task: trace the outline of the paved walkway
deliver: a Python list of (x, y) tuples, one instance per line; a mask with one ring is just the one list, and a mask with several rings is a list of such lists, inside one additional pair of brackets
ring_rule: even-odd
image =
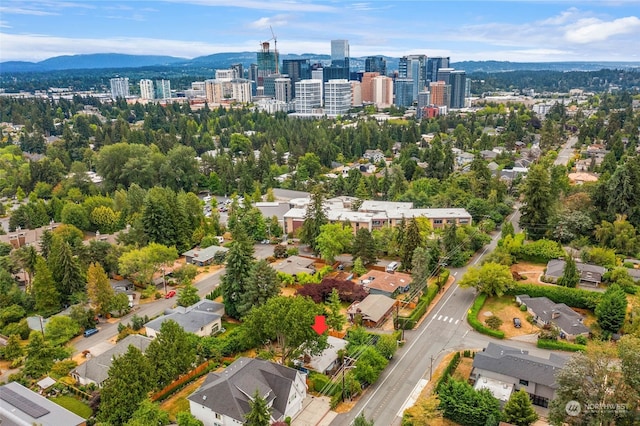
[(292, 421), (292, 426), (326, 426), (330, 424), (337, 415), (338, 414), (330, 410), (330, 398), (323, 396), (319, 397), (308, 395), (303, 402), (303, 409)]

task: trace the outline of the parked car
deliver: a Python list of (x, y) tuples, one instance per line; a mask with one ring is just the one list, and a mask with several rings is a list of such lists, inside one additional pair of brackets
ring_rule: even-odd
[(513, 323), (515, 328), (521, 328), (521, 320), (518, 318), (513, 318)]
[(176, 295), (176, 291), (175, 290), (171, 290), (166, 293), (165, 298), (168, 299), (174, 297)]
[(96, 328), (92, 328), (84, 331), (84, 337), (88, 337), (98, 332), (99, 330)]

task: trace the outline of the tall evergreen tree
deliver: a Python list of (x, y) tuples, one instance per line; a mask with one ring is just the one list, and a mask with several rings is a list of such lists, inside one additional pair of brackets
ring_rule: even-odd
[(32, 287), (32, 291), (35, 301), (35, 308), (38, 313), (42, 315), (48, 315), (57, 312), (60, 308), (60, 295), (57, 289), (51, 272), (48, 267), (46, 262), (43, 258), (39, 257), (36, 263), (35, 272)]
[(265, 399), (260, 395), (257, 389), (249, 402), (250, 410), (247, 414), (245, 418), (244, 426), (269, 426), (271, 423), (271, 417), (270, 410), (267, 404)]
[(595, 312), (598, 323), (603, 330), (610, 333), (617, 333), (621, 328), (624, 322), (626, 314), (626, 310), (628, 302), (625, 293), (620, 286), (616, 284), (613, 284), (608, 287), (601, 300), (596, 307)]
[(309, 245), (315, 254), (318, 252), (318, 248), (316, 239), (321, 232), (321, 227), (329, 222), (323, 205), (325, 197), (324, 194), (324, 189), (319, 185), (313, 189), (311, 196), (311, 201), (307, 208), (304, 221), (300, 231), (300, 237), (302, 242)]
[(262, 259), (254, 263), (249, 273), (244, 291), (240, 294), (240, 298), (237, 309), (240, 316), (244, 316), (255, 306), (261, 306), (265, 304), (267, 300), (280, 294), (281, 284), (276, 272), (269, 264), (266, 260)]
[(576, 263), (572, 256), (570, 255), (565, 257), (565, 267), (562, 276), (558, 280), (557, 284), (561, 286), (575, 288), (580, 281), (580, 275), (577, 269)]
[(246, 291), (246, 284), (254, 261), (253, 256), (253, 245), (242, 225), (239, 222), (235, 227), (233, 234), (233, 241), (226, 258), (226, 272), (222, 279), (221, 285), (226, 314), (234, 318), (240, 318), (240, 313), (237, 308), (241, 303), (242, 294)]
[(360, 228), (356, 233), (352, 246), (353, 247), (352, 252), (353, 258), (360, 258), (366, 266), (375, 263), (377, 259), (376, 254), (377, 249), (376, 248), (375, 242), (371, 233), (367, 228)]
[(346, 321), (346, 317), (341, 312), (341, 302), (338, 290), (335, 288), (333, 288), (328, 300), (327, 303), (329, 310), (327, 317), (327, 324), (333, 329), (339, 332), (341, 331)]
[(509, 423), (518, 426), (528, 426), (535, 422), (538, 418), (538, 416), (532, 405), (530, 398), (524, 388), (522, 388), (517, 392), (513, 392), (504, 407), (504, 420)]
[(72, 253), (70, 245), (64, 241), (59, 235), (54, 235), (53, 243), (48, 261), (49, 267), (51, 271), (62, 300), (69, 301), (74, 293), (79, 294), (84, 294), (86, 282), (86, 280), (78, 260)]
[(412, 261), (414, 250), (418, 247), (422, 246), (423, 242), (419, 227), (416, 218), (412, 218), (409, 222), (403, 240), (403, 245), (401, 246), (402, 266), (405, 270), (410, 270), (412, 267)]
[(153, 387), (154, 370), (152, 366), (139, 349), (130, 344), (126, 353), (119, 357), (114, 358), (101, 392), (100, 408), (97, 416), (99, 421), (115, 425), (121, 425), (128, 421), (138, 408), (140, 403), (146, 399), (149, 392)]
[(548, 170), (541, 164), (536, 164), (531, 167), (524, 182), (522, 191), (523, 201), (523, 205), (520, 210), (522, 214), (520, 220), (521, 227), (525, 229), (529, 238), (536, 240), (543, 238), (547, 230), (554, 206), (550, 190), (550, 180)]
[(172, 382), (180, 375), (189, 371), (195, 363), (196, 359), (195, 345), (193, 340), (189, 337), (189, 333), (185, 332), (182, 327), (172, 320), (169, 320), (162, 323), (158, 336), (150, 343), (145, 355), (154, 373), (155, 387), (160, 389)]

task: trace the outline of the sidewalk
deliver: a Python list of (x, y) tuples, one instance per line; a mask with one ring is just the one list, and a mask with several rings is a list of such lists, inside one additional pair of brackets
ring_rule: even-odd
[(308, 395), (303, 402), (303, 410), (292, 420), (291, 425), (296, 426), (328, 426), (333, 420), (337, 416), (337, 412), (330, 411), (330, 398), (323, 396), (317, 396)]

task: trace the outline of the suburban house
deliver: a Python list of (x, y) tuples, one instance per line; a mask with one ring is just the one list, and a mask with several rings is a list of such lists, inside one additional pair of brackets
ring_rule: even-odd
[(272, 266), (274, 270), (294, 276), (300, 273), (305, 273), (312, 274), (316, 272), (313, 259), (307, 258), (300, 256), (295, 255), (287, 258), (281, 261), (280, 263), (274, 264)]
[[(576, 267), (580, 275), (580, 285), (583, 285), (596, 287), (602, 282), (602, 276), (606, 273), (606, 268), (596, 265), (576, 262)], [(547, 264), (546, 271), (544, 276), (552, 282), (556, 282), (563, 275), (566, 262), (562, 259), (552, 259)]]
[(82, 426), (86, 425), (86, 420), (70, 411), (16, 382), (10, 382), (0, 387), (0, 424), (10, 426), (29, 426), (34, 425), (57, 426)]
[(257, 391), (265, 400), (271, 411), (272, 422), (283, 421), (287, 417), (294, 418), (302, 409), (307, 390), (305, 380), (307, 376), (297, 370), (265, 360), (241, 357), (228, 366), (225, 370), (219, 373), (209, 373), (200, 388), (188, 397), (191, 414), (203, 422), (204, 426), (219, 426), (242, 425), (245, 421), (245, 416), (250, 410), (250, 402)]
[(327, 338), (327, 346), (321, 354), (309, 357), (305, 356), (305, 361), (304, 365), (311, 370), (324, 374), (332, 374), (340, 365), (338, 351), (345, 349), (348, 343), (346, 340), (329, 335)]
[(225, 247), (212, 245), (208, 247), (204, 248), (197, 247), (193, 249), (187, 251), (182, 254), (185, 258), (186, 263), (195, 265), (200, 266), (204, 266), (209, 265), (213, 262), (214, 258), (217, 253), (225, 253), (229, 250)]
[(195, 304), (188, 307), (178, 307), (172, 310), (167, 314), (153, 320), (145, 324), (147, 336), (155, 338), (160, 331), (161, 326), (165, 321), (172, 320), (182, 327), (186, 332), (193, 333), (201, 337), (209, 336), (222, 329), (222, 324), (221, 319), (224, 314), (224, 305), (207, 299), (203, 299)]
[(640, 269), (632, 268), (627, 268), (627, 271), (629, 275), (636, 283), (640, 282)]
[[(455, 224), (460, 225), (467, 225), (472, 223), (472, 216), (464, 208), (434, 208), (414, 209), (412, 202), (396, 202), (367, 200), (363, 201), (357, 211), (352, 210), (352, 204), (337, 197), (325, 201), (324, 207), (329, 223), (350, 223), (354, 233), (359, 229), (365, 228), (371, 231), (387, 226), (394, 227), (401, 223), (403, 219), (409, 220), (415, 217), (423, 217), (429, 220), (432, 228), (442, 228), (447, 225)], [(296, 232), (304, 223), (307, 205), (311, 202), (307, 198), (304, 204), (299, 204), (289, 210), (284, 216), (285, 233)]]
[(50, 224), (45, 226), (34, 229), (18, 229), (12, 232), (9, 232), (4, 235), (0, 235), (0, 242), (11, 244), (15, 250), (16, 249), (28, 245), (33, 245), (39, 252), (40, 248), (40, 241), (45, 231), (52, 231), (57, 228), (60, 224), (52, 221)]
[(530, 297), (527, 295), (518, 295), (515, 300), (521, 305), (525, 305), (529, 314), (533, 316), (534, 321), (541, 326), (547, 325), (552, 323), (557, 326), (562, 334), (569, 340), (574, 340), (576, 336), (581, 335), (588, 336), (590, 331), (583, 323), (583, 316), (572, 309), (564, 303), (555, 303), (546, 297)]
[(363, 154), (363, 158), (373, 163), (378, 163), (385, 160), (385, 156), (383, 152), (381, 150), (377, 149), (373, 150), (369, 149)]
[(107, 378), (109, 369), (111, 366), (113, 359), (123, 355), (128, 350), (129, 346), (133, 346), (144, 353), (152, 340), (151, 338), (137, 334), (132, 334), (119, 341), (115, 346), (100, 354), (92, 357), (72, 370), (70, 374), (80, 385), (88, 385), (92, 383), (100, 387)]
[(528, 393), (533, 404), (546, 408), (554, 397), (558, 386), (555, 377), (558, 371), (562, 369), (569, 358), (550, 352), (549, 359), (530, 355), (528, 351), (493, 343), (489, 343), (487, 347), (481, 352), (477, 352), (474, 357), (470, 380), (477, 390), (485, 388), (490, 390), (493, 395), (503, 403), (507, 401), (511, 393), (523, 389)]
[(381, 325), (384, 321), (392, 312), (396, 305), (396, 300), (392, 299), (387, 296), (380, 294), (369, 294), (366, 298), (359, 302), (355, 302), (347, 309), (347, 313), (351, 322), (355, 320), (357, 315), (361, 315), (363, 325), (371, 328), (375, 328)]
[(360, 278), (357, 282), (363, 286), (371, 294), (381, 294), (389, 297), (394, 298), (400, 294), (408, 291), (412, 280), (411, 275), (405, 273), (397, 272), (392, 273), (375, 270), (370, 270)]

